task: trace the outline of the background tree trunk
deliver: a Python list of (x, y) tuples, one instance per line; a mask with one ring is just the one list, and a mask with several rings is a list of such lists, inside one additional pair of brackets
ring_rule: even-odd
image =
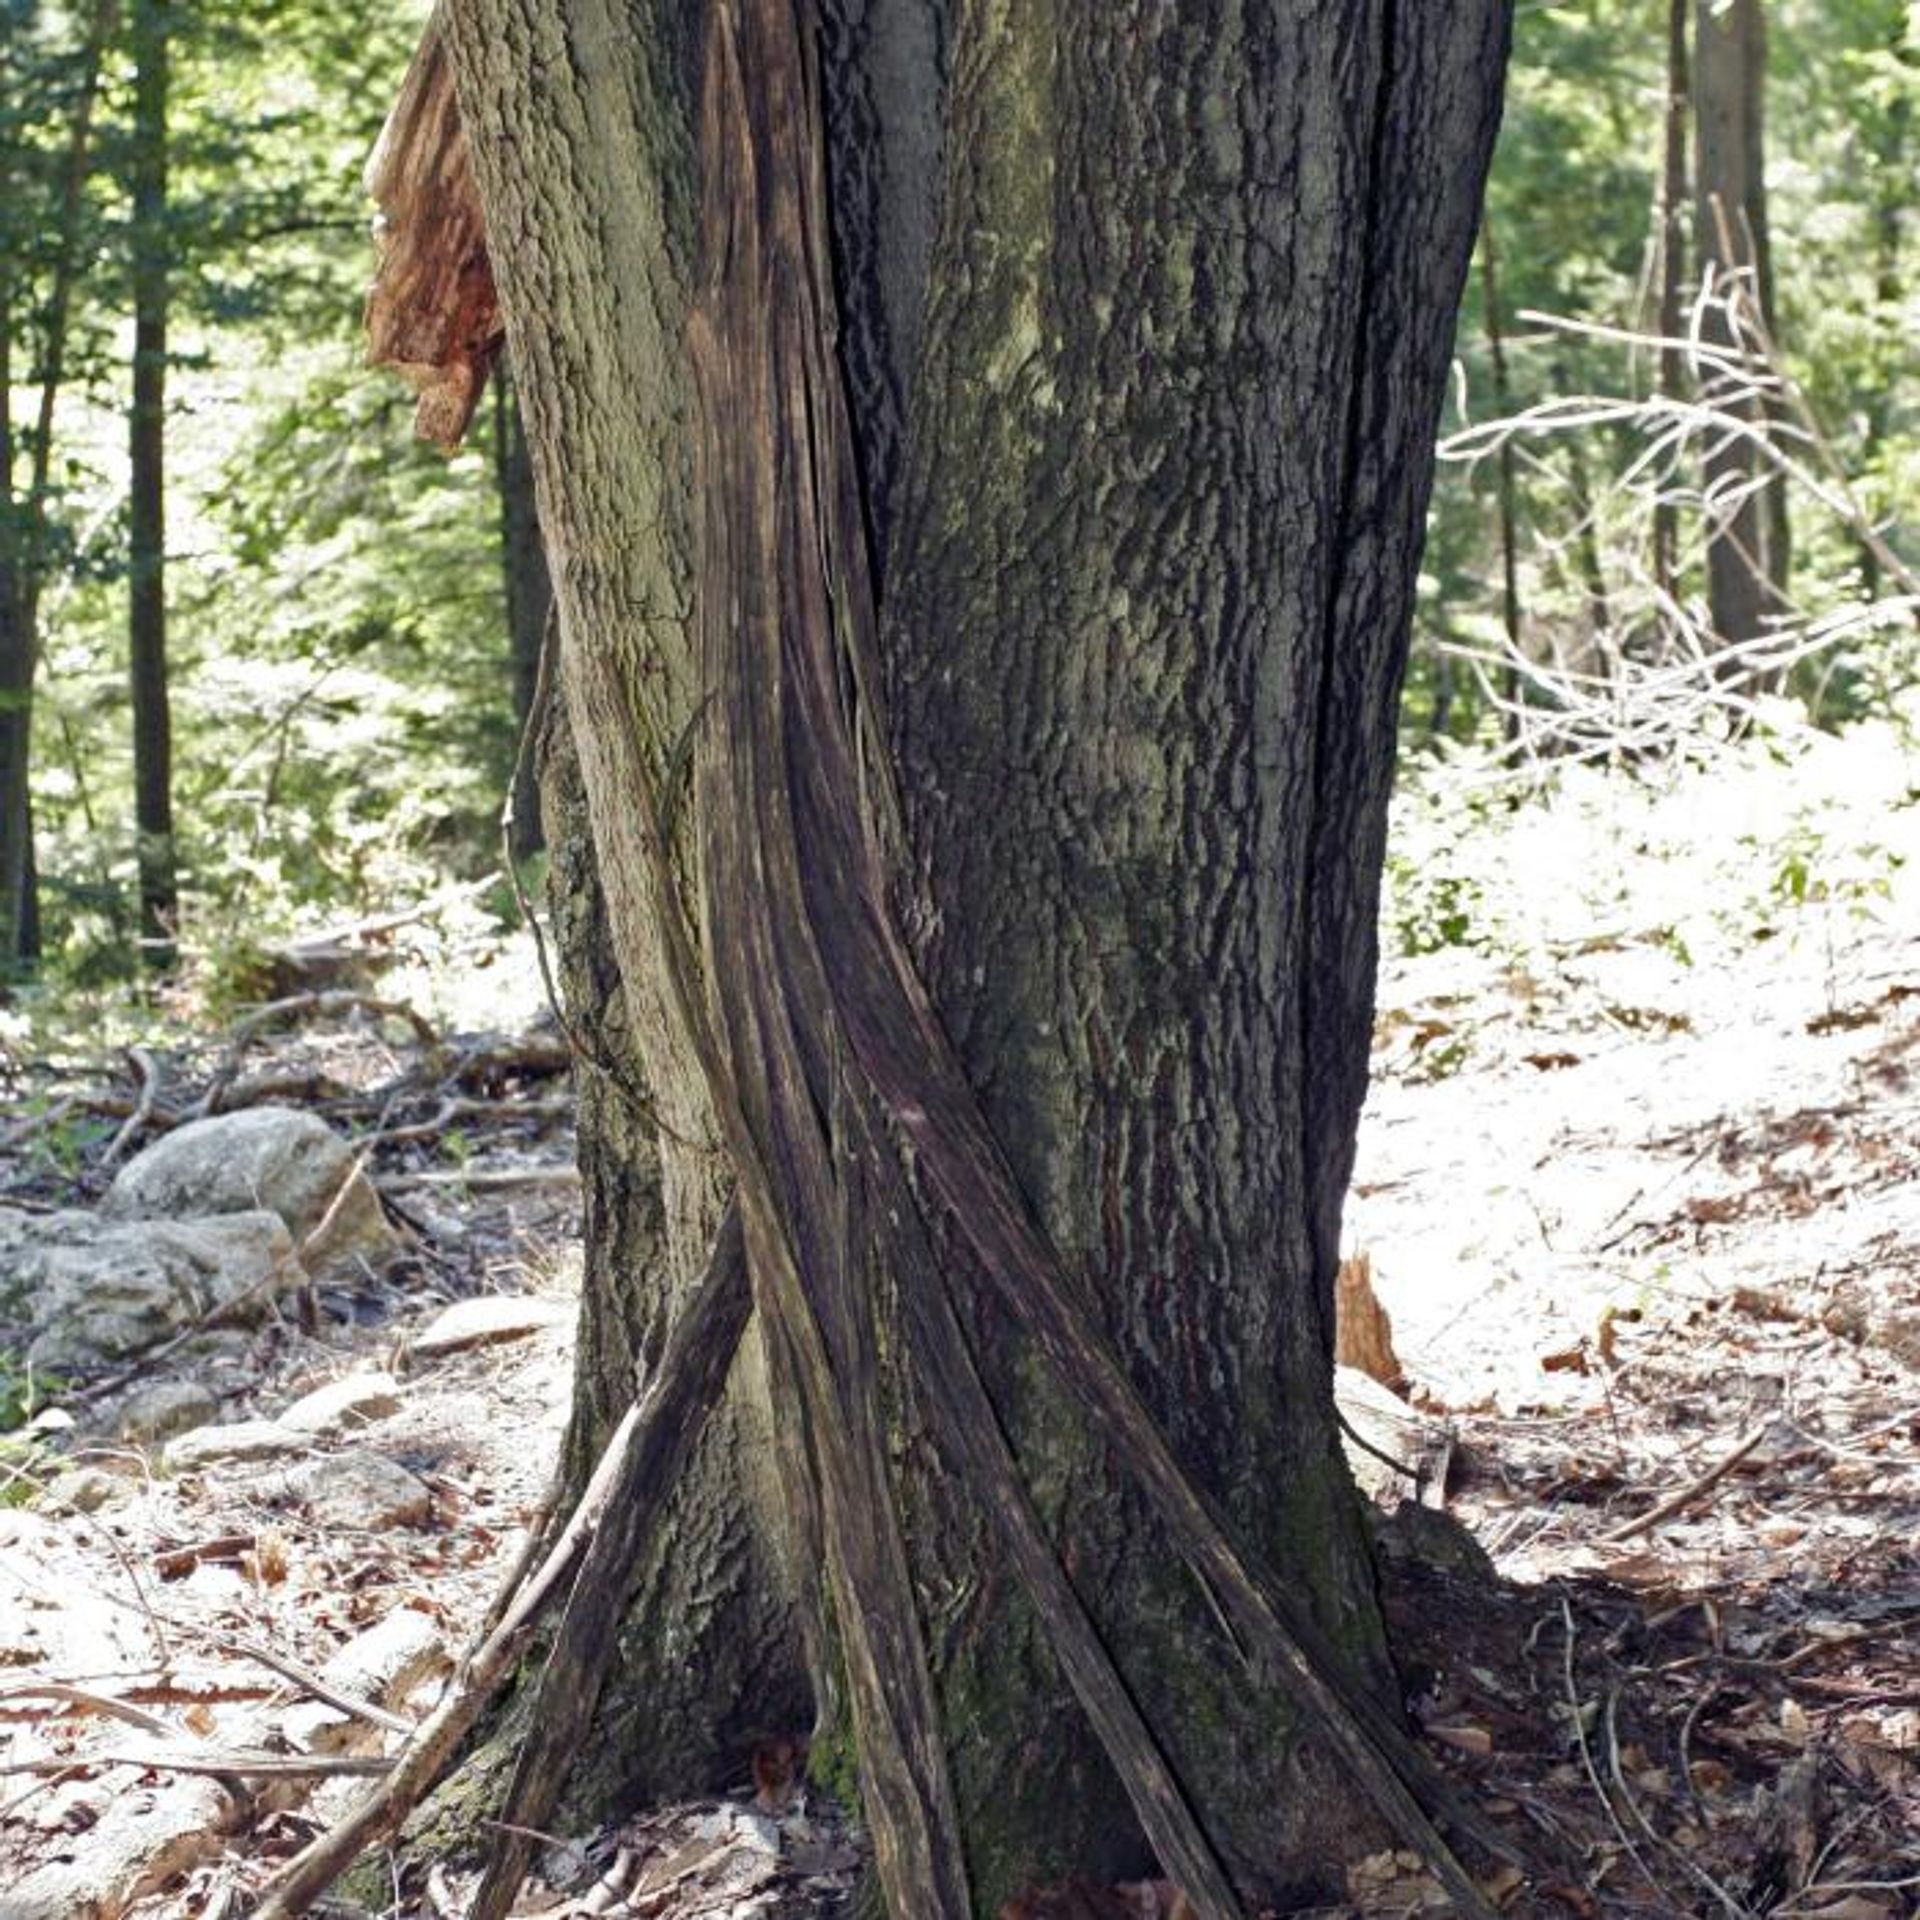
[(132, 0), (130, 23), (135, 75), (130, 157), (134, 339), (129, 445), (129, 646), (141, 952), (148, 966), (170, 967), (176, 951), (177, 891), (171, 798), (172, 756), (167, 657), (165, 458), (170, 283), (168, 209), (169, 0)]
[[(79, 268), (84, 193), (92, 155), (92, 127), (105, 46), (116, 16), (112, 0), (95, 0), (80, 53), (57, 208), (52, 219), (46, 295), (38, 344), (37, 404), (27, 452), (27, 483), (17, 488), (11, 366), (19, 301), (31, 297), (32, 275), (19, 269), (27, 247), (24, 233), (0, 269), (0, 347), (7, 376), (0, 385), (0, 566), (0, 969), (9, 971), (40, 957), (39, 886), (33, 846), (31, 786), (33, 695), (39, 660), (39, 605), (46, 557), (55, 411), (64, 376), (71, 299)], [(18, 191), (16, 155), (0, 154), (0, 187), (11, 197)]]
[[(1501, 565), (1501, 609), (1507, 656), (1502, 678), (1504, 738), (1511, 744), (1519, 739), (1521, 725), (1523, 632), (1518, 572), (1517, 459), (1511, 435), (1502, 439), (1496, 457), (1496, 503)], [(1505, 349), (1503, 315), (1499, 289), (1496, 240), (1491, 222), (1483, 220), (1479, 236), (1482, 308), (1496, 418), (1509, 418), (1513, 412)]]
[[(1748, 293), (1770, 333), (1773, 326), (1773, 288), (1766, 201), (1764, 117), (1766, 34), (1762, 0), (1697, 0), (1693, 81), (1698, 144), (1696, 175), (1696, 246), (1700, 263), (1745, 275)], [(1714, 436), (1706, 456), (1707, 492), (1734, 503), (1710, 519), (1707, 561), (1710, 612), (1715, 630), (1726, 641), (1744, 642), (1764, 634), (1768, 614), (1784, 609), (1789, 560), (1786, 497), (1782, 479), (1760, 480), (1765, 467), (1749, 441)], [(1724, 381), (1707, 380), (1704, 397), (1750, 419), (1764, 417), (1764, 401), (1727, 396)], [(1751, 352), (1753, 348), (1717, 309), (1705, 332), (1710, 344)]]
[[(868, 739), (805, 730), (843, 705), (873, 728), (882, 683), (861, 678), (873, 580), (902, 822), (886, 825), (887, 768), (865, 765), (863, 839), (901, 854), (896, 910), (1021, 1202), (1096, 1314), (1190, 1479), (1334, 1645), (1346, 1687), (1393, 1693), (1362, 1526), (1338, 1447), (1331, 1395), (1332, 1286), (1369, 1043), (1377, 899), (1399, 688), (1448, 349), (1497, 115), (1508, 7), (1095, 12), (896, 0), (830, 9), (817, 80), (805, 15), (777, 0), (649, 13), (547, 0), (466, 0), (443, 17), (524, 405), (561, 626), (561, 683), (580, 787), (549, 820), (577, 1007), (618, 1023), (583, 1137), (591, 1247), (572, 1469), (630, 1392), (626, 1362), (704, 1259), (717, 1215), (722, 1124), (743, 1184), (763, 1348), (782, 1388), (770, 1423), (750, 1352), (738, 1380), (741, 1433), (689, 1478), (693, 1538), (729, 1551), (641, 1586), (602, 1722), (648, 1729), (644, 1787), (701, 1749), (652, 1735), (668, 1661), (707, 1686), (708, 1750), (751, 1693), (787, 1704), (797, 1594), (825, 1714), (824, 1762), (853, 1761), (898, 1912), (993, 1911), (1028, 1878), (1144, 1867), (1140, 1803), (1113, 1772), (959, 1468), (925, 1362), (926, 1301), (950, 1296), (1065, 1574), (1247, 1900), (1311, 1882), (1364, 1826), (1277, 1674), (1249, 1666), (1091, 1420), (1069, 1410), (1051, 1358), (992, 1305), (976, 1224), (915, 1186), (950, 1142), (871, 1064), (889, 978), (850, 988), (833, 968), (869, 964), (876, 894), (831, 859), (833, 781)], [(703, 1002), (690, 1003), (673, 944), (692, 900), (709, 949)], [(893, 1508), (916, 1605), (905, 1620), (857, 1604), (886, 1590)], [(918, 1640), (932, 1663), (938, 1726), (922, 1729), (888, 1676), (910, 1676)], [(838, 694), (799, 683), (824, 619), (844, 646)], [(777, 1450), (791, 1528), (785, 1574), (758, 1474)], [(813, 271), (826, 202), (844, 330)], [(658, 1230), (636, 1182), (649, 1137), (661, 1156)], [(775, 1595), (756, 1642), (735, 1597)], [(868, 1432), (864, 1373), (884, 1390), (886, 1430)], [(588, 822), (600, 908), (566, 806)], [(825, 1558), (837, 1637), (807, 1578)], [(857, 1732), (835, 1711), (840, 1642)], [(964, 1845), (963, 1887), (944, 1847), (950, 1817)], [(618, 1090), (640, 1068), (653, 1116)], [(693, 760), (687, 831), (669, 823)]]
[[(1686, 389), (1684, 336), (1688, 301), (1688, 262), (1685, 242), (1688, 199), (1687, 141), (1690, 112), (1688, 37), (1691, 0), (1668, 0), (1667, 75), (1655, 255), (1657, 290), (1656, 331), (1662, 343), (1658, 363), (1658, 390), (1664, 398), (1677, 403)], [(1664, 498), (1655, 505), (1653, 524), (1653, 570), (1656, 587), (1666, 601), (1677, 604), (1679, 587), (1678, 516), (1676, 506)]]

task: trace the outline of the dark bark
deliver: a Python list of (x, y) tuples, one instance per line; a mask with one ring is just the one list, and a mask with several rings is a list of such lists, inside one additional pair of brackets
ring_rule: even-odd
[[(1449, 341), (1497, 112), (1507, 7), (1137, 10), (837, 10), (815, 75), (807, 12), (781, 0), (634, 13), (541, 0), (470, 0), (443, 18), (520, 381), (561, 626), (561, 681), (591, 838), (555, 831), (557, 903), (579, 1011), (617, 1025), (606, 1055), (644, 1071), (650, 1111), (607, 1079), (582, 1133), (591, 1217), (576, 1462), (630, 1353), (713, 1231), (721, 1149), (737, 1185), (794, 1549), (784, 1587), (800, 1599), (830, 1762), (851, 1761), (894, 1913), (990, 1912), (1028, 1878), (1169, 1863), (1210, 1920), (1314, 1878), (1367, 1833), (1341, 1772), (1478, 1907), (1425, 1821), (1445, 1798), (1393, 1720), (1389, 1662), (1331, 1404), (1332, 1283), (1370, 1035), (1375, 917), (1399, 687)], [(601, 1716), (615, 1734), (661, 1704), (643, 1689), (664, 1645), (714, 1687), (710, 1724), (735, 1707), (741, 1626), (642, 1583)], [(709, 1459), (681, 1490), (741, 1540), (731, 1591), (773, 1574), (752, 1486)], [(650, 1144), (662, 1157), (657, 1270), (610, 1256), (624, 1228), (593, 1208), (631, 1184)], [(764, 1639), (761, 1658), (790, 1673), (791, 1629)]]
[(141, 953), (148, 966), (170, 967), (176, 951), (177, 892), (172, 807), (172, 749), (167, 657), (165, 463), (170, 257), (168, 222), (168, 123), (170, 0), (132, 0), (130, 24), (135, 70), (131, 155), (134, 342), (129, 440), (129, 650)]
[[(1743, 278), (1747, 299), (1770, 334), (1774, 309), (1765, 181), (1764, 112), (1767, 37), (1762, 0), (1697, 0), (1693, 76), (1697, 135), (1696, 246), (1700, 263)], [(1747, 642), (1765, 634), (1768, 616), (1784, 609), (1789, 563), (1785, 486), (1779, 477), (1767, 481), (1761, 457), (1745, 437), (1713, 435), (1704, 458), (1709, 506), (1707, 561), (1709, 603), (1714, 629), (1726, 642)], [(1756, 425), (1765, 423), (1765, 401), (1728, 392), (1726, 380), (1710, 378), (1703, 383), (1703, 398)], [(1756, 349), (1753, 332), (1731, 321), (1723, 309), (1711, 314), (1704, 334), (1710, 344), (1748, 354)]]
[[(510, 377), (503, 364), (495, 371), (494, 446), (500, 512), (503, 580), (516, 738), (523, 737), (532, 720), (551, 605), (552, 591), (538, 520), (531, 462)], [(515, 859), (527, 859), (545, 846), (532, 756), (524, 753), (517, 757), (509, 803), (509, 852)]]

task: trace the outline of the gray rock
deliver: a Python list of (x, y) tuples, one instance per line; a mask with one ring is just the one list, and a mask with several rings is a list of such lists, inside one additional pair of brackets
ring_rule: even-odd
[(83, 1466), (59, 1473), (47, 1487), (41, 1503), (52, 1512), (92, 1514), (126, 1491), (125, 1483), (115, 1476), (95, 1467)]
[(38, 1368), (57, 1373), (137, 1355), (221, 1306), (257, 1319), (276, 1296), (306, 1280), (282, 1220), (270, 1212), (250, 1211), (213, 1219), (114, 1221), (70, 1211), (41, 1216), (0, 1208), (0, 1318), (28, 1327), (27, 1357)]
[[(401, 1245), (351, 1148), (319, 1116), (293, 1109), (259, 1107), (189, 1122), (163, 1137), (122, 1167), (102, 1205), (112, 1217), (174, 1218), (265, 1209), (279, 1216), (296, 1245), (316, 1270), (361, 1258), (377, 1263), (391, 1256)], [(305, 1243), (325, 1219), (329, 1222), (323, 1239), (311, 1248)]]
[(322, 1435), (359, 1428), (397, 1412), (401, 1404), (400, 1388), (392, 1377), (379, 1371), (347, 1374), (304, 1395), (284, 1409), (277, 1418), (282, 1426), (304, 1433)]
[[(427, 1616), (409, 1607), (395, 1607), (373, 1626), (338, 1650), (321, 1668), (321, 1678), (344, 1695), (390, 1709), (398, 1709), (426, 1682), (451, 1672), (453, 1662), (440, 1632)], [(379, 1752), (386, 1738), (378, 1724), (312, 1699), (289, 1706), (280, 1717), (281, 1733), (297, 1748), (310, 1753)]]
[(419, 1357), (433, 1357), (480, 1345), (522, 1338), (559, 1323), (569, 1310), (561, 1303), (535, 1296), (489, 1295), (455, 1302), (438, 1315), (412, 1342), (412, 1352)]
[(312, 1461), (281, 1475), (260, 1491), (269, 1499), (290, 1501), (305, 1507), (313, 1520), (325, 1526), (349, 1530), (379, 1530), (401, 1526), (423, 1526), (432, 1516), (431, 1492), (421, 1480), (384, 1456), (365, 1450), (352, 1450)]
[(276, 1457), (298, 1450), (309, 1444), (309, 1436), (267, 1420), (254, 1420), (224, 1425), (205, 1425), (174, 1437), (163, 1450), (163, 1463), (170, 1472), (186, 1472), (218, 1464)]
[(218, 1418), (218, 1400), (201, 1382), (185, 1379), (162, 1379), (138, 1385), (119, 1406), (117, 1425), (121, 1437), (135, 1443), (157, 1443)]
[(117, 1920), (136, 1900), (220, 1853), (237, 1809), (224, 1789), (208, 1779), (173, 1779), (154, 1790), (136, 1789), (117, 1797), (99, 1822), (71, 1840), (70, 1851), (49, 1861), (0, 1895), (0, 1920)]

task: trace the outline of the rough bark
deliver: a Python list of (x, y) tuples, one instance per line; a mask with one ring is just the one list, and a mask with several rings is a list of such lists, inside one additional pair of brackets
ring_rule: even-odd
[[(1773, 324), (1773, 293), (1766, 195), (1764, 118), (1766, 35), (1762, 0), (1697, 0), (1693, 76), (1696, 129), (1696, 250), (1701, 265), (1743, 277), (1747, 298), (1770, 332)], [(1784, 610), (1789, 558), (1784, 481), (1765, 479), (1760, 457), (1745, 437), (1712, 437), (1705, 456), (1705, 480), (1710, 503), (1707, 552), (1709, 606), (1715, 631), (1726, 642), (1747, 642), (1765, 633), (1768, 616)], [(1751, 354), (1755, 341), (1721, 310), (1711, 312), (1705, 332), (1710, 344)], [(1704, 397), (1755, 423), (1764, 419), (1765, 401), (1727, 393), (1723, 381), (1705, 381)]]
[[(635, 1329), (704, 1257), (719, 1199), (717, 1144), (737, 1180), (762, 1348), (776, 1389), (782, 1478), (829, 1760), (851, 1761), (892, 1910), (989, 1912), (1028, 1878), (1139, 1868), (1152, 1850), (1211, 1916), (1305, 1883), (1367, 1825), (1335, 1757), (1386, 1824), (1423, 1845), (1431, 1780), (1397, 1731), (1360, 1518), (1336, 1443), (1331, 1289), (1366, 1060), (1392, 737), (1448, 345), (1497, 112), (1508, 8), (834, 8), (815, 72), (810, 12), (786, 0), (636, 11), (587, 0), (460, 0), (441, 17), (521, 383), (606, 941), (575, 832), (555, 833), (576, 1006), (619, 1023), (612, 1060), (643, 1062), (659, 1145), (659, 1270), (590, 1270), (576, 1443), (592, 1430)], [(589, 1206), (633, 1180), (642, 1111), (611, 1075), (586, 1135)], [(688, 1655), (684, 1594), (642, 1587), (610, 1711), (655, 1704), (634, 1689), (649, 1645)], [(743, 1583), (760, 1569), (752, 1486), (689, 1482), (740, 1527)]]
[[(680, 901), (657, 888), (636, 795), (651, 766), (664, 766), (693, 719), (692, 673), (680, 643), (686, 548), (684, 474), (669, 425), (683, 377), (660, 330), (682, 303), (682, 274), (668, 262), (660, 208), (686, 181), (655, 161), (661, 129), (643, 133), (609, 13), (584, 13), (571, 43), (555, 16), (535, 30), (517, 9), (457, 8), (424, 43), (368, 172), (386, 219), (382, 272), (368, 305), (373, 344), (421, 389), (421, 431), (445, 439), (463, 427), (500, 343), (498, 303), (445, 48), (462, 46), (477, 81), (464, 112), (503, 164), (493, 230), (518, 233), (525, 246), (500, 253), (540, 288), (554, 323), (516, 341), (513, 351), (561, 634), (545, 803), (550, 900), (571, 1016), (596, 1064), (581, 1079), (580, 1145), (587, 1210), (580, 1357), (564, 1466), (575, 1494), (630, 1401), (637, 1362), (657, 1351), (663, 1327), (703, 1272), (726, 1192), (705, 1083), (672, 1014), (659, 932)], [(792, 1732), (805, 1716), (783, 1511), (771, 1454), (784, 1437), (773, 1425), (759, 1342), (750, 1339), (641, 1569), (577, 1801), (586, 1813), (731, 1777), (757, 1731)], [(549, 91), (529, 107), (514, 92), (530, 78)], [(666, 418), (636, 417), (638, 395)]]
[[(1127, 35), (995, 11), (955, 53), (947, 200), (914, 417), (924, 464), (903, 532), (886, 635), (916, 880), (912, 919), (935, 998), (1021, 1181), (1072, 1264), (1089, 1274), (1138, 1386), (1188, 1465), (1362, 1661), (1379, 1649), (1324, 1390), (1339, 1205), (1364, 1073), (1375, 888), (1397, 687), (1440, 374), (1478, 201), (1502, 11), (1358, 8), (1130, 15)], [(1264, 1894), (1325, 1843), (1304, 1792), (1286, 1707), (1221, 1658), (1201, 1610), (1036, 1369), (1004, 1351), (997, 1388), (1044, 1513), (1071, 1522), (1070, 1564), (1116, 1638), (1155, 1625), (1129, 1672), (1237, 1872)], [(994, 1733), (957, 1766), (987, 1885), (1087, 1856), (1120, 1866), (1127, 1843), (1107, 1769), (1061, 1702), (1016, 1601), (969, 1580), (966, 1535), (936, 1510), (927, 1531), (946, 1540), (949, 1721), (978, 1711)]]
[(167, 656), (165, 466), (170, 237), (168, 230), (168, 111), (170, 0), (132, 0), (130, 24), (135, 70), (131, 154), (134, 338), (129, 443), (129, 654), (141, 953), (148, 966), (166, 968), (175, 955), (177, 892), (171, 793), (172, 755)]

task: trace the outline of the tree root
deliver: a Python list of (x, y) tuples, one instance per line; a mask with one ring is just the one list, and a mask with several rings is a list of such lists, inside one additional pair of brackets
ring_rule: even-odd
[(707, 1415), (719, 1397), (747, 1320), (749, 1294), (737, 1212), (728, 1210), (706, 1276), (671, 1331), (660, 1365), (614, 1433), (559, 1540), (458, 1674), (445, 1700), (421, 1723), (378, 1787), (346, 1817), (315, 1840), (277, 1877), (254, 1920), (289, 1920), (302, 1913), (368, 1848), (394, 1833), (439, 1779), (486, 1706), (509, 1676), (542, 1612), (575, 1562), (581, 1563), (568, 1616), (583, 1623), (561, 1634), (570, 1669), (589, 1674), (605, 1653), (587, 1636), (605, 1618), (592, 1607), (592, 1576), (623, 1556), (637, 1554)]

